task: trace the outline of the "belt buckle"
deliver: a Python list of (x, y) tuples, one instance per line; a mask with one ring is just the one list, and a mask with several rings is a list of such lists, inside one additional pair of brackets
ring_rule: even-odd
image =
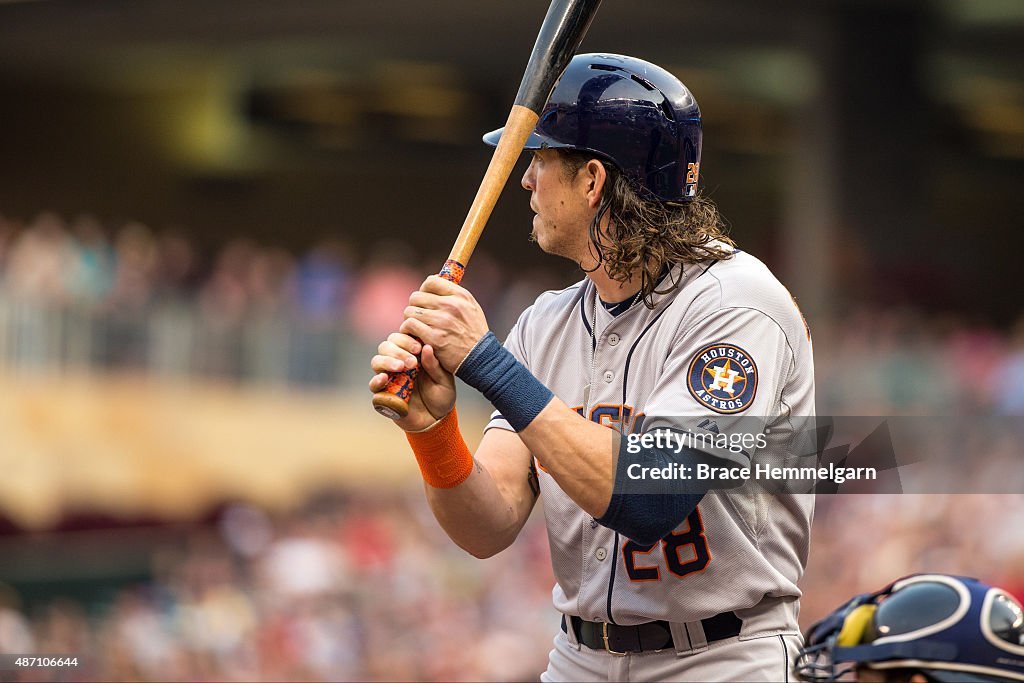
[(608, 622), (603, 622), (602, 627), (602, 633), (604, 648), (608, 653), (614, 656), (623, 657), (627, 655), (627, 652), (620, 652), (612, 650), (609, 645), (608, 626)]

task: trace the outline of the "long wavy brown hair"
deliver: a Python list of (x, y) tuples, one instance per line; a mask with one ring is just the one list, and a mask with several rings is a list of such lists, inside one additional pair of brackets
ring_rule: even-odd
[[(736, 245), (727, 235), (727, 227), (716, 206), (710, 199), (700, 195), (687, 202), (668, 202), (652, 197), (642, 196), (616, 165), (602, 161), (607, 173), (603, 194), (596, 214), (589, 228), (589, 237), (598, 267), (604, 267), (614, 280), (624, 282), (639, 273), (641, 278), (641, 294), (645, 305), (653, 309), (653, 295), (668, 293), (678, 286), (683, 275), (680, 268), (662, 289), (656, 289), (666, 267), (727, 259), (733, 254), (731, 250), (711, 243), (715, 241), (731, 247)], [(593, 154), (559, 149), (567, 179), (573, 178), (590, 159), (596, 158)], [(600, 227), (606, 215), (611, 218), (605, 228)]]

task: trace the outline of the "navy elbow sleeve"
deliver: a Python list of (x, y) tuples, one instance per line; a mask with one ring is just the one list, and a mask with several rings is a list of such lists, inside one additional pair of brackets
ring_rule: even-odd
[(645, 448), (633, 453), (626, 452), (626, 439), (622, 439), (617, 461), (613, 492), (607, 509), (597, 522), (620, 533), (641, 545), (651, 545), (670, 533), (696, 508), (708, 490), (708, 486), (700, 482), (682, 478), (636, 478), (636, 473), (642, 471), (688, 468), (694, 468), (698, 462), (707, 462), (709, 455), (691, 448), (684, 447), (675, 452), (654, 448)]
[(596, 521), (605, 526), (644, 546), (652, 545), (670, 533), (694, 510), (703, 498), (703, 494), (631, 494), (613, 493), (609, 506), (604, 515)]

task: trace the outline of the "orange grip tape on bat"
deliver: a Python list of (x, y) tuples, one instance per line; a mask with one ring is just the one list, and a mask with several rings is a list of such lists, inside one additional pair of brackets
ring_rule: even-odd
[[(389, 374), (389, 381), (383, 390), (374, 395), (373, 404), (378, 413), (391, 419), (399, 419), (408, 415), (408, 405), (419, 369), (417, 367), (400, 372)], [(464, 274), (465, 266), (459, 262), (449, 259), (441, 270), (439, 276), (456, 284), (460, 282)]]

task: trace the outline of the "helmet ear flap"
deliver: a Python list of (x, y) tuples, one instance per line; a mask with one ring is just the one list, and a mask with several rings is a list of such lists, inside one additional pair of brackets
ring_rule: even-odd
[(836, 641), (836, 645), (840, 647), (853, 647), (865, 643), (865, 636), (873, 640), (874, 635), (873, 618), (878, 605), (870, 604), (864, 604), (855, 608), (845, 619)]

